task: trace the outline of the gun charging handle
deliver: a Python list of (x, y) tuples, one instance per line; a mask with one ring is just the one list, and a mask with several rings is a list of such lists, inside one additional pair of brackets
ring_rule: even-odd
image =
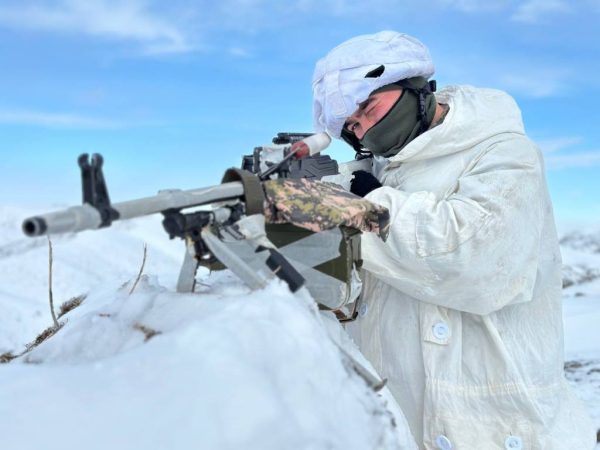
[(317, 154), (327, 148), (331, 142), (331, 138), (326, 132), (322, 132), (310, 136), (295, 142), (291, 145), (289, 153), (278, 163), (273, 165), (263, 172), (258, 175), (259, 179), (262, 181), (267, 180), (269, 176), (283, 167), (288, 167), (289, 160), (296, 159), (300, 159)]

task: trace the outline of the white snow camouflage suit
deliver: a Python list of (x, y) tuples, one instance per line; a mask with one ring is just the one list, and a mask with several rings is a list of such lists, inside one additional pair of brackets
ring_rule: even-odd
[(585, 450), (594, 448), (595, 434), (587, 414), (566, 383), (563, 373), (563, 332), (561, 306), (561, 262), (552, 209), (544, 177), (542, 157), (536, 147), (525, 135), (520, 112), (513, 99), (500, 91), (467, 87), (448, 87), (436, 95), (438, 102), (451, 105), (444, 122), (415, 139), (376, 173), (384, 186), (369, 193), (366, 198), (389, 209), (391, 218), (390, 235), (385, 243), (372, 233), (363, 235), (364, 283), (362, 317), (348, 327), (362, 351), (388, 383), (405, 414), (420, 449), (490, 450), (499, 449), (558, 450)]

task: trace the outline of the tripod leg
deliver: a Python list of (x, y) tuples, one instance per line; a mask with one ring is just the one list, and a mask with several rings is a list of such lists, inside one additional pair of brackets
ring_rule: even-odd
[(202, 230), (201, 237), (215, 257), (242, 280), (250, 289), (255, 290), (264, 288), (268, 284), (268, 279), (262, 272), (257, 272), (233, 251), (229, 247), (229, 246), (212, 233), (207, 226)]
[(180, 272), (177, 284), (177, 292), (182, 293), (190, 293), (194, 292), (195, 284), (195, 277), (198, 266), (198, 262), (190, 251), (186, 249), (183, 263)]

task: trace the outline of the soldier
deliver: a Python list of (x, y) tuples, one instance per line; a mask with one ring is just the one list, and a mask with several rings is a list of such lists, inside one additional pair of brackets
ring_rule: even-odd
[(420, 41), (404, 34), (389, 31), (352, 38), (332, 50), (316, 64), (313, 81), (315, 128), (347, 141), (357, 152), (372, 154), (372, 172), (355, 172), (350, 191), (389, 209), (391, 221), (387, 242), (365, 233), (362, 243), (364, 285), (361, 315), (348, 329), (361, 349), (387, 383), (404, 412), (420, 449), (593, 449), (596, 437), (586, 412), (570, 390), (563, 376), (563, 335), (561, 309), (561, 261), (550, 200), (547, 190), (541, 154), (525, 134), (520, 111), (512, 98), (502, 91), (450, 85), (434, 95), (435, 86), (427, 80), (435, 72), (428, 50)]

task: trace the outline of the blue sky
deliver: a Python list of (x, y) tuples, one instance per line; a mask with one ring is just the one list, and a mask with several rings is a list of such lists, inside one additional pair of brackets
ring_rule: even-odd
[[(559, 221), (597, 221), (600, 217), (600, 115), (596, 104), (600, 89), (600, 0), (431, 0), (427, 2), (318, 0), (271, 1), (265, 0), (218, 1), (1, 0), (0, 13), (0, 204), (51, 205), (79, 203), (80, 193), (76, 155), (85, 152), (101, 152), (106, 158), (105, 172), (114, 202), (149, 195), (162, 188), (194, 188), (218, 183), (225, 168), (240, 165), (241, 155), (268, 141), (277, 131), (312, 131), (310, 82), (315, 62), (337, 44), (356, 35), (390, 29), (415, 35), (431, 49), (439, 85), (466, 84), (504, 89), (514, 96), (522, 109), (526, 130), (545, 152), (550, 189)], [(340, 160), (352, 158), (352, 152), (339, 143), (330, 152)]]

